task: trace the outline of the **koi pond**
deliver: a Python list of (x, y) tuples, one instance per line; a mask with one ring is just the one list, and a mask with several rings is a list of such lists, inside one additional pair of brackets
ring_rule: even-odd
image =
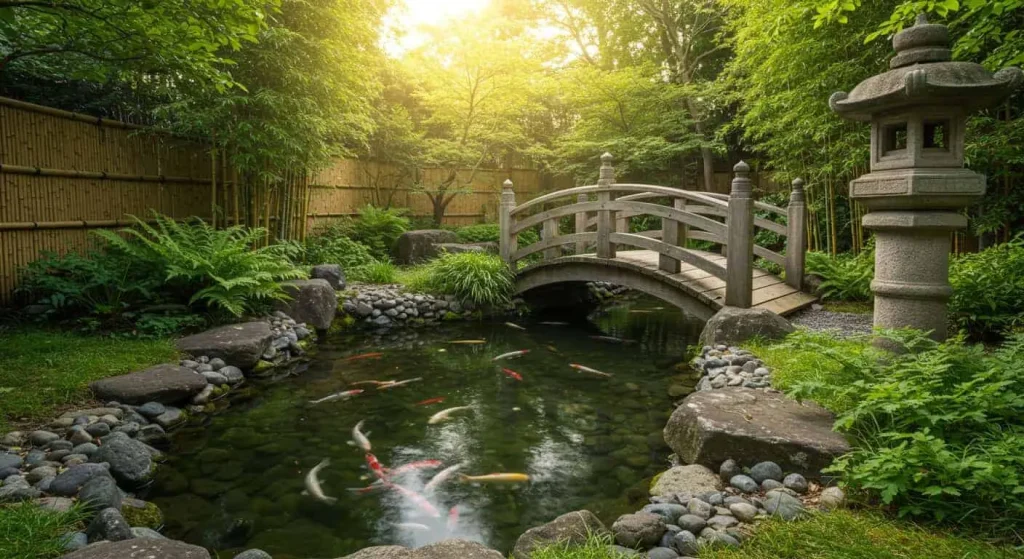
[[(669, 452), (660, 433), (677, 400), (691, 390), (696, 378), (681, 363), (688, 345), (695, 343), (702, 324), (655, 299), (637, 298), (618, 303), (577, 324), (542, 324), (539, 318), (516, 321), (523, 331), (501, 323), (458, 322), (440, 328), (395, 331), (378, 337), (364, 331), (330, 337), (299, 374), (252, 382), (202, 425), (190, 425), (173, 434), (169, 461), (161, 467), (148, 496), (164, 511), (167, 535), (210, 548), (226, 559), (246, 548), (261, 548), (277, 558), (336, 558), (371, 545), (395, 544), (417, 546), (453, 537), (479, 541), (507, 553), (522, 532), (565, 512), (587, 508), (607, 522), (645, 502), (651, 477), (666, 468)], [(394, 488), (376, 484), (364, 450), (352, 443), (353, 427), (362, 421), (362, 429)], [(526, 474), (530, 479), (469, 481), (461, 475)], [(305, 494), (307, 474), (323, 461), (317, 475), (321, 495)], [(459, 463), (459, 470), (427, 492), (423, 487), (439, 472)], [(363, 393), (314, 404), (310, 401), (357, 388)], [(437, 412), (462, 405), (445, 420), (427, 423)], [(367, 381), (399, 381), (423, 379), (382, 389)], [(527, 349), (521, 357), (491, 361), (497, 355)], [(576, 363), (611, 376), (570, 368)], [(486, 343), (453, 343), (481, 339)]]

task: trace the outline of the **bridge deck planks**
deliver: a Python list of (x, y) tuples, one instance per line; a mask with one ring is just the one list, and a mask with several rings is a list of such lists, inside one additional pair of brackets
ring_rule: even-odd
[[(764, 270), (754, 268), (754, 276), (752, 305), (757, 308), (764, 308), (782, 316), (787, 315), (810, 305), (817, 300), (814, 296), (800, 291), (784, 283), (782, 279)], [(706, 296), (718, 307), (724, 306), (725, 282), (707, 272), (690, 265), (683, 263), (679, 273), (667, 275), (694, 290)], [(659, 256), (657, 252), (644, 250), (618, 250), (615, 258), (658, 271)], [(726, 259), (723, 255), (691, 249), (691, 251), (722, 266), (726, 266)]]

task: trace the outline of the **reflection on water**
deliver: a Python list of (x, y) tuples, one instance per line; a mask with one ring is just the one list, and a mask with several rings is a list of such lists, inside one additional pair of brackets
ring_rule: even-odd
[[(506, 552), (524, 530), (568, 511), (587, 507), (608, 521), (645, 499), (648, 479), (667, 465), (661, 430), (673, 407), (668, 385), (693, 384), (691, 375), (674, 370), (700, 326), (655, 299), (637, 299), (601, 313), (585, 324), (546, 326), (523, 321), (524, 332), (496, 323), (465, 323), (374, 338), (358, 333), (329, 339), (302, 375), (264, 384), (232, 398), (230, 406), (205, 425), (185, 428), (174, 437), (171, 459), (159, 472), (150, 497), (165, 511), (168, 535), (206, 546), (229, 558), (239, 550), (256, 546), (279, 558), (339, 557), (369, 545), (400, 544), (415, 546), (452, 537), (476, 540)], [(441, 467), (413, 469), (392, 479), (410, 492), (423, 493), (424, 485), (443, 468), (459, 463), (463, 474), (521, 473), (530, 475), (530, 483), (470, 483), (455, 476), (419, 503), (399, 490), (375, 488), (363, 452), (348, 444), (353, 426), (362, 419), (374, 453), (387, 469), (427, 459), (441, 461)], [(424, 380), (387, 390), (361, 385), (367, 391), (350, 399), (312, 405), (308, 402), (352, 387), (351, 382), (416, 378)], [(305, 474), (325, 457), (331, 461), (319, 474), (323, 493), (339, 500), (331, 506), (303, 493)], [(426, 420), (439, 411), (454, 406), (471, 406), (445, 422), (429, 426)], [(530, 352), (518, 359), (491, 362), (493, 356), (525, 348)], [(573, 370), (570, 362), (614, 374), (609, 378)], [(486, 345), (464, 345), (448, 343), (460, 339), (486, 339)], [(501, 372), (503, 366), (522, 374), (522, 383)], [(366, 352), (381, 352), (381, 358), (346, 359)], [(418, 406), (417, 402), (442, 397), (445, 402)], [(627, 341), (601, 340), (594, 336), (610, 336)]]

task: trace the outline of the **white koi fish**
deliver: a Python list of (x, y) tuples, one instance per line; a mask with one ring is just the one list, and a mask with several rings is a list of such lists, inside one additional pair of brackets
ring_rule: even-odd
[(463, 465), (461, 463), (449, 467), (436, 474), (423, 488), (423, 492), (426, 494), (430, 494), (454, 475)]
[(613, 376), (612, 374), (603, 372), (578, 364), (573, 363), (568, 366), (579, 371), (596, 375), (605, 377), (609, 377)]
[(362, 389), (357, 389), (353, 390), (349, 390), (336, 393), (327, 396), (319, 399), (310, 401), (313, 405), (332, 401), (340, 399), (346, 399), (364, 392)]
[(517, 324), (510, 322), (506, 322), (505, 325), (513, 329), (524, 331), (527, 329)]
[(497, 356), (492, 359), (492, 361), (496, 361), (504, 359), (515, 358), (523, 356), (531, 350), (526, 349), (524, 350), (519, 350), (502, 354)]
[(352, 430), (352, 440), (358, 448), (366, 452), (370, 452), (372, 450), (370, 440), (360, 431), (365, 422), (365, 420), (360, 420)]
[(429, 527), (423, 524), (417, 523), (405, 522), (394, 524), (397, 528), (410, 531), (419, 531), (421, 532), (430, 531)]
[(454, 412), (473, 409), (471, 406), (460, 406), (446, 409), (439, 412), (430, 417), (427, 424), (437, 424), (450, 419), (450, 415)]
[(385, 390), (408, 384), (415, 382), (422, 381), (422, 377), (415, 378), (399, 381), (395, 381), (385, 384), (378, 385), (377, 390)]
[(327, 457), (309, 471), (305, 479), (305, 485), (307, 493), (317, 500), (329, 504), (337, 503), (337, 498), (326, 496), (321, 487), (317, 475), (319, 471), (330, 464), (330, 460)]

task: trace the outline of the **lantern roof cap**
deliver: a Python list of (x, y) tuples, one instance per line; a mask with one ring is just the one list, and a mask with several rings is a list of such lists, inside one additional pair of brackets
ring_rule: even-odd
[(1011, 94), (1020, 84), (1024, 76), (1019, 68), (1006, 68), (992, 74), (982, 66), (973, 62), (952, 61), (948, 29), (945, 25), (930, 24), (922, 13), (914, 25), (896, 34), (892, 42), (897, 54), (890, 60), (890, 71), (869, 78), (857, 85), (850, 93), (834, 92), (829, 101), (831, 108), (845, 118), (867, 121), (875, 114), (924, 105), (953, 105), (963, 107), (968, 111), (981, 109), (998, 103)]

